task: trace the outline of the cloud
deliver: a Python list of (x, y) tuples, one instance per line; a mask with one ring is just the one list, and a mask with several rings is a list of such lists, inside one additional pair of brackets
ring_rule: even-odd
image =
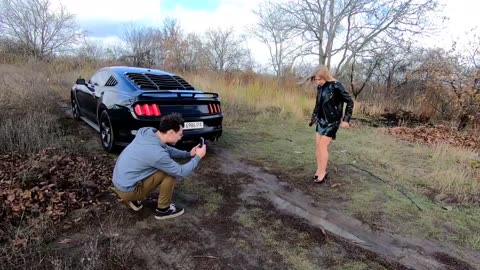
[(181, 5), (176, 5), (168, 14), (168, 16), (179, 20), (182, 26), (186, 31), (191, 32), (201, 33), (210, 28), (216, 28), (220, 27), (225, 28), (231, 27), (235, 30), (244, 32), (244, 27), (257, 21), (254, 15), (251, 11), (258, 3), (255, 1), (221, 0), (216, 9), (210, 10), (203, 10), (193, 9), (189, 6)]
[(99, 37), (95, 37), (89, 36), (88, 38), (91, 42), (100, 44), (104, 46), (112, 48), (116, 46), (119, 46), (122, 42), (121, 38), (120, 38), (117, 36), (111, 36)]
[(173, 10), (178, 6), (182, 6), (186, 8), (186, 9), (195, 10), (203, 10), (212, 11), (216, 9), (219, 5), (220, 4), (220, 0), (205, 0), (201, 1), (193, 0), (164, 0), (162, 3), (162, 7), (168, 10)]
[(121, 37), (123, 33), (124, 29), (124, 24), (117, 22), (110, 21), (101, 19), (94, 19), (90, 20), (80, 20), (78, 21), (81, 26), (82, 30), (86, 31), (89, 37), (101, 38), (105, 38), (111, 36), (116, 36)]
[[(439, 27), (444, 26), (435, 33), (425, 38), (421, 38), (418, 42), (420, 45), (430, 47), (439, 47), (449, 50), (455, 41), (460, 49), (464, 49), (466, 45), (467, 41), (470, 37), (467, 33), (471, 31), (472, 29), (477, 28), (476, 32), (479, 33), (480, 29), (480, 21), (475, 19), (478, 15), (478, 10), (480, 10), (480, 1), (462, 0), (453, 1), (445, 0), (441, 0), (440, 3), (443, 7), (443, 11), (436, 18), (432, 18), (431, 22)], [(443, 21), (445, 16), (447, 21)]]
[(104, 22), (108, 21), (113, 22), (140, 22), (152, 24), (161, 22), (162, 18), (161, 14), (162, 12), (161, 8), (162, 0), (143, 0), (139, 1), (125, 0), (84, 0), (80, 1), (76, 0), (53, 0), (52, 3), (54, 7), (63, 6), (71, 13), (75, 15), (80, 22), (91, 21), (96, 21), (100, 20)]

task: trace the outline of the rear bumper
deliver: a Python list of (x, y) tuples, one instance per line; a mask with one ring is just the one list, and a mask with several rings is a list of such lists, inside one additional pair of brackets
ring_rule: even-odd
[[(124, 144), (128, 144), (133, 140), (138, 129), (145, 127), (151, 127), (158, 128), (160, 119), (144, 120), (135, 119), (129, 111), (118, 112), (111, 112), (111, 120), (118, 137), (118, 141)], [(200, 137), (202, 137), (207, 140), (216, 141), (222, 134), (223, 128), (222, 124), (223, 118), (223, 114), (214, 114), (216, 115), (211, 115), (188, 117), (184, 117), (184, 122), (196, 122), (201, 121), (204, 123), (204, 127), (200, 129), (192, 129), (184, 130), (183, 134), (182, 141), (198, 141)]]

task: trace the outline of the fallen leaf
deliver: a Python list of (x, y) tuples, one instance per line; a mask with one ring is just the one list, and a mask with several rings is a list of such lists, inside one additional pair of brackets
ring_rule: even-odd
[(452, 211), (454, 209), (450, 206), (443, 206), (442, 208), (448, 211)]
[(13, 243), (15, 247), (26, 247), (28, 242), (28, 240), (26, 239), (17, 239), (13, 240)]
[(73, 240), (69, 238), (66, 238), (61, 240), (57, 243), (62, 244), (66, 244), (72, 242)]
[(13, 194), (9, 194), (7, 197), (7, 201), (9, 202), (13, 202), (15, 199), (15, 194), (11, 193)]

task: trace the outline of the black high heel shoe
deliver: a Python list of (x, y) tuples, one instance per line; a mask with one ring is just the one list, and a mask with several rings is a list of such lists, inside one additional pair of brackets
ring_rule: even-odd
[(328, 172), (327, 172), (324, 177), (320, 180), (318, 179), (318, 175), (314, 175), (313, 180), (315, 183), (322, 184), (326, 182), (328, 176)]

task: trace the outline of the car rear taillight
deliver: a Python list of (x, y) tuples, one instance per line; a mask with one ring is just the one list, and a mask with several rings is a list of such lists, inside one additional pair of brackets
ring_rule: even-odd
[(160, 116), (161, 114), (159, 106), (156, 104), (137, 104), (134, 106), (134, 110), (137, 116)]
[(221, 111), (221, 109), (220, 104), (215, 104), (213, 103), (208, 105), (209, 107), (209, 113), (213, 114), (220, 113)]

